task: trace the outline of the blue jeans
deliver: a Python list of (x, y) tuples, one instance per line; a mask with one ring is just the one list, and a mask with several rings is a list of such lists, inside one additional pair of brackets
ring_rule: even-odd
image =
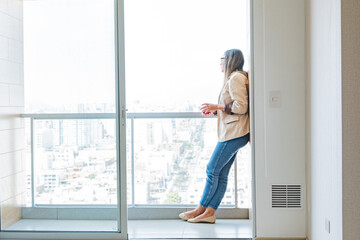
[(233, 139), (223, 142), (218, 142), (210, 160), (207, 166), (206, 172), (207, 176), (205, 188), (202, 197), (200, 201), (200, 205), (204, 207), (210, 207), (216, 210), (220, 204), (222, 199), (224, 196), (227, 187), (228, 175), (231, 167), (233, 163), (236, 158), (237, 153), (239, 149), (246, 145), (249, 140), (249, 133), (241, 137)]

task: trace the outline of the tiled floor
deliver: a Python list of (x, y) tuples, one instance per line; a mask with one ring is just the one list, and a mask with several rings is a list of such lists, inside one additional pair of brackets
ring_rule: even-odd
[(98, 232), (105, 231), (116, 231), (117, 227), (117, 222), (113, 220), (61, 220), (39, 219), (23, 219), (5, 229), (8, 231), (100, 231)]
[(251, 238), (251, 228), (250, 221), (238, 219), (234, 220), (230, 219), (218, 219), (215, 224), (207, 224), (203, 223), (199, 224), (190, 223), (180, 220), (135, 220), (129, 221), (129, 229), (128, 233), (130, 238)]
[[(206, 224), (202, 223), (194, 224), (179, 220), (128, 220), (128, 230), (129, 238), (153, 238), (176, 238), (180, 239), (187, 238), (197, 238), (208, 239), (215, 238), (246, 239), (251, 238), (251, 224), (249, 220), (237, 219), (217, 219), (215, 224)], [(5, 230), (18, 231), (95, 231), (114, 231), (116, 228), (116, 221), (103, 221), (81, 220), (41, 220), (23, 219), (9, 227)]]

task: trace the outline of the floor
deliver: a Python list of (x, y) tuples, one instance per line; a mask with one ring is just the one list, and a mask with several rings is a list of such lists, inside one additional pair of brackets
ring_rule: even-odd
[[(181, 239), (191, 238), (214, 239), (218, 238), (237, 239), (250, 239), (252, 230), (250, 221), (245, 219), (217, 219), (215, 224), (211, 224), (199, 223), (195, 224), (180, 220), (128, 220), (128, 234), (130, 239), (139, 239), (153, 238), (151, 239), (161, 238), (162, 240), (174, 238)], [(7, 228), (6, 231), (116, 231), (116, 221), (72, 220), (57, 220), (23, 219)]]

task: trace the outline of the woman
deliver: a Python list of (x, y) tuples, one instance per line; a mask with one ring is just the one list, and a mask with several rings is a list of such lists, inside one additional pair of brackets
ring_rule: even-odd
[(219, 96), (218, 104), (203, 103), (201, 109), (204, 116), (217, 115), (218, 123), (218, 143), (207, 166), (207, 178), (205, 188), (199, 206), (194, 210), (182, 213), (178, 216), (182, 219), (192, 223), (204, 222), (209, 223), (216, 223), (215, 212), (220, 204), (226, 190), (229, 171), (239, 149), (246, 145), (249, 140), (250, 125), (249, 118), (248, 90), (249, 82), (247, 73), (243, 71), (244, 59), (242, 52), (237, 49), (231, 49), (226, 51), (221, 59), (221, 71), (224, 72), (224, 84)]

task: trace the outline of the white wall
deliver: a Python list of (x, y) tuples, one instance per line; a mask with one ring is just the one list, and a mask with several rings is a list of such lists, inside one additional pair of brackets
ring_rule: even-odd
[[(256, 237), (306, 237), (306, 208), (305, 161), (305, 41), (305, 0), (254, 0), (254, 91), (255, 149), (256, 233)], [(301, 184), (303, 188), (303, 206), (299, 209), (271, 209), (271, 184)], [(277, 108), (269, 107), (269, 91), (281, 91), (281, 106)]]
[(21, 216), (21, 206), (24, 202), (25, 196), (25, 188), (24, 149), (25, 143), (24, 120), (19, 117), (19, 114), (24, 112), (24, 92), (23, 69), (23, 36), (22, 31), (23, 27), (22, 20), (22, 0), (0, 0), (0, 197), (2, 230), (22, 217)]
[[(308, 67), (307, 90), (307, 177), (309, 189), (308, 196), (308, 233), (309, 239), (318, 240), (336, 239), (338, 240), (342, 239), (342, 206), (341, 199), (342, 195), (341, 184), (341, 168), (341, 144), (342, 140), (341, 129), (341, 17), (340, 0), (307, 0), (307, 59)], [(326, 231), (325, 224), (326, 220), (330, 220), (330, 233)]]

